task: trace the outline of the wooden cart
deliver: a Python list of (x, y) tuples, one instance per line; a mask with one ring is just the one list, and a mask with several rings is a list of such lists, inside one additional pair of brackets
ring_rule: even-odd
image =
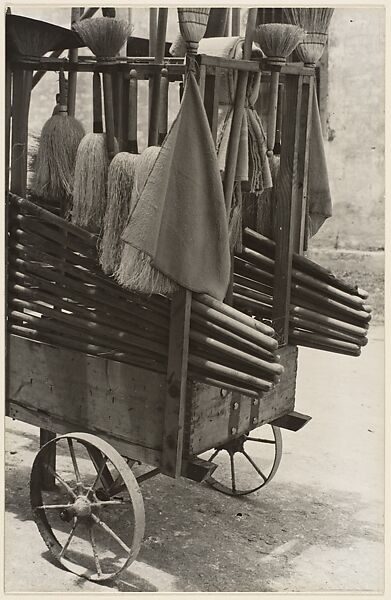
[[(124, 89), (117, 132), (126, 148), (125, 126), (128, 122), (129, 93), (137, 95), (137, 81), (163, 74), (169, 83), (183, 78), (185, 65), (171, 59), (158, 64), (149, 61), (125, 59), (118, 65), (105, 67), (81, 58), (76, 65), (64, 60), (13, 61), (8, 70), (8, 110), (11, 103), (11, 74), (24, 73), (24, 77), (14, 77), (12, 109), (12, 132), (11, 191), (7, 200), (8, 246), (8, 302), (6, 415), (41, 428), (41, 442), (46, 440), (34, 462), (31, 477), (31, 502), (40, 533), (54, 556), (67, 569), (97, 582), (112, 578), (136, 558), (144, 533), (144, 509), (138, 483), (158, 473), (210, 483), (217, 490), (233, 495), (247, 494), (269, 483), (277, 470), (281, 456), (281, 427), (297, 430), (310, 418), (294, 412), (297, 359), (297, 347), (287, 345), (292, 253), (302, 252), (305, 244), (306, 187), (314, 70), (292, 62), (281, 69), (281, 79), (284, 95), (281, 153), (281, 187), (275, 211), (276, 253), (273, 322), (279, 339), (281, 361), (286, 369), (279, 384), (269, 394), (246, 396), (235, 391), (200, 381), (189, 362), (189, 335), (193, 294), (181, 289), (170, 301), (160, 298), (142, 299), (120, 288), (101, 272), (96, 255), (96, 238), (26, 199), (27, 114), (21, 96), (33, 71), (62, 69), (93, 73), (97, 69), (114, 70)], [(135, 330), (146, 313), (165, 327), (166, 355), (163, 369), (146, 350), (145, 357), (134, 359), (119, 335), (117, 348), (97, 347), (94, 311), (107, 326), (124, 321), (131, 323)], [(261, 69), (265, 86), (269, 76), (266, 64), (253, 61), (232, 61), (202, 55), (198, 57), (200, 69), (200, 84), (212, 133), (216, 135), (217, 106), (219, 75), (223, 68), (249, 72)], [(254, 469), (253, 485), (240, 487), (234, 459), (241, 453)], [(255, 443), (273, 451), (266, 469), (246, 449)], [(130, 468), (138, 461), (152, 468), (136, 477)], [(220, 457), (225, 458), (227, 465), (218, 466)], [(131, 80), (134, 86), (122, 85)]]

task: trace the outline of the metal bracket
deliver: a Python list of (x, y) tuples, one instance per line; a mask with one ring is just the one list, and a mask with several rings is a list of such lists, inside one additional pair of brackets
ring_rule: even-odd
[(297, 431), (301, 429), (312, 417), (295, 411), (289, 413), (278, 418), (271, 422), (271, 425), (293, 431)]
[(251, 401), (250, 415), (249, 428), (250, 430), (253, 429), (258, 426), (259, 420), (259, 415), (260, 399), (259, 397), (257, 398), (252, 398)]
[[(239, 393), (233, 391), (230, 406), (230, 410), (228, 426), (228, 438), (236, 435), (238, 431), (239, 423), (241, 396)], [(223, 393), (223, 390), (220, 391)]]

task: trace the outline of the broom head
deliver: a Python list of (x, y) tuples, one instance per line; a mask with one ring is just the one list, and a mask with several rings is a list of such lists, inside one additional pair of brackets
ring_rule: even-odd
[(210, 8), (177, 8), (178, 17), (178, 21), (181, 34), (186, 43), (188, 52), (196, 54), (198, 48), (198, 44), (205, 34), (209, 16)]
[(290, 23), (297, 25), (303, 28), (306, 33), (327, 33), (328, 29), (334, 10), (333, 8), (284, 8), (284, 14)]
[(17, 15), (6, 14), (6, 42), (7, 50), (10, 54), (32, 58), (40, 57), (50, 51), (64, 49), (83, 47), (85, 44), (76, 32), (46, 22)]
[(300, 60), (307, 66), (315, 67), (317, 63), (320, 59), (323, 53), (325, 46), (327, 42), (327, 34), (323, 33), (306, 33), (302, 42), (300, 42), (296, 49), (297, 54)]
[(259, 45), (261, 49), (268, 58), (268, 62), (279, 65), (285, 63), (286, 59), (303, 39), (304, 35), (303, 29), (297, 25), (276, 23), (268, 23), (259, 26), (256, 30), (254, 39)]
[(99, 59), (108, 59), (117, 55), (125, 43), (127, 39), (132, 33), (133, 27), (123, 20), (106, 17), (92, 18), (77, 22), (73, 24), (73, 28), (95, 56)]

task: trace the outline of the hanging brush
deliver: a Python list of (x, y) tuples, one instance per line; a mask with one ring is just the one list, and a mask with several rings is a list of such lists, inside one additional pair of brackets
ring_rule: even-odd
[(270, 67), (271, 73), (267, 127), (267, 152), (268, 156), (272, 156), (274, 151), (277, 113), (279, 75), (282, 67), (286, 62), (287, 57), (292, 53), (304, 36), (304, 30), (297, 25), (276, 23), (268, 23), (259, 26), (256, 30), (255, 35), (255, 40), (259, 45), (261, 49), (267, 57), (267, 62)]
[(295, 49), (300, 60), (304, 62), (305, 66), (315, 67), (322, 55), (327, 41), (327, 36), (328, 29), (334, 10), (333, 8), (284, 8), (284, 13), (290, 23), (297, 25), (304, 29), (305, 33), (304, 38)]
[(79, 145), (84, 135), (84, 128), (78, 120), (68, 115), (67, 110), (67, 93), (65, 76), (62, 69), (59, 76), (59, 99), (58, 112), (49, 119), (44, 125), (40, 136), (38, 150), (33, 162), (34, 168), (30, 189), (32, 194), (51, 204), (59, 205), (63, 217), (68, 217), (72, 199), (76, 157)]
[(125, 152), (119, 152), (111, 161), (108, 173), (107, 196), (107, 206), (104, 218), (103, 235), (99, 245), (99, 253), (100, 263), (104, 272), (109, 275), (113, 274), (117, 270), (119, 266), (124, 245), (120, 238), (128, 218), (133, 187), (136, 166), (138, 159), (138, 155), (132, 154)]
[(179, 27), (182, 36), (186, 44), (186, 51), (188, 55), (196, 55), (198, 50), (199, 43), (204, 36), (206, 31), (210, 10), (209, 8), (178, 8), (177, 10)]
[[(113, 63), (120, 50), (126, 42), (133, 29), (126, 21), (107, 17), (87, 19), (74, 23), (73, 28), (96, 57), (101, 66), (105, 63)], [(115, 153), (115, 133), (114, 120), (112, 79), (110, 73), (103, 71), (103, 78), (104, 105), (105, 113), (105, 118), (106, 140), (109, 158), (111, 160)]]

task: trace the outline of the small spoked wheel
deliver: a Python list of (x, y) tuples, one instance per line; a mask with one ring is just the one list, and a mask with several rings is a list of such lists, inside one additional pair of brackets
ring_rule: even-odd
[(273, 478), (279, 466), (282, 455), (282, 436), (279, 428), (267, 424), (237, 438), (209, 452), (206, 459), (217, 464), (217, 468), (207, 480), (208, 484), (215, 489), (230, 496), (238, 496), (250, 494), (266, 486)]
[[(116, 450), (106, 442), (92, 435), (84, 433), (73, 433), (60, 436), (50, 441), (41, 448), (34, 461), (30, 483), (30, 498), (35, 520), (42, 536), (52, 555), (68, 570), (87, 579), (100, 582), (113, 579), (137, 557), (144, 534), (145, 518), (143, 501), (138, 484), (128, 464)], [(46, 472), (54, 478), (56, 484), (52, 490), (44, 490), (42, 474)], [(54, 443), (56, 450), (56, 465), (54, 469), (49, 458), (52, 453)]]

